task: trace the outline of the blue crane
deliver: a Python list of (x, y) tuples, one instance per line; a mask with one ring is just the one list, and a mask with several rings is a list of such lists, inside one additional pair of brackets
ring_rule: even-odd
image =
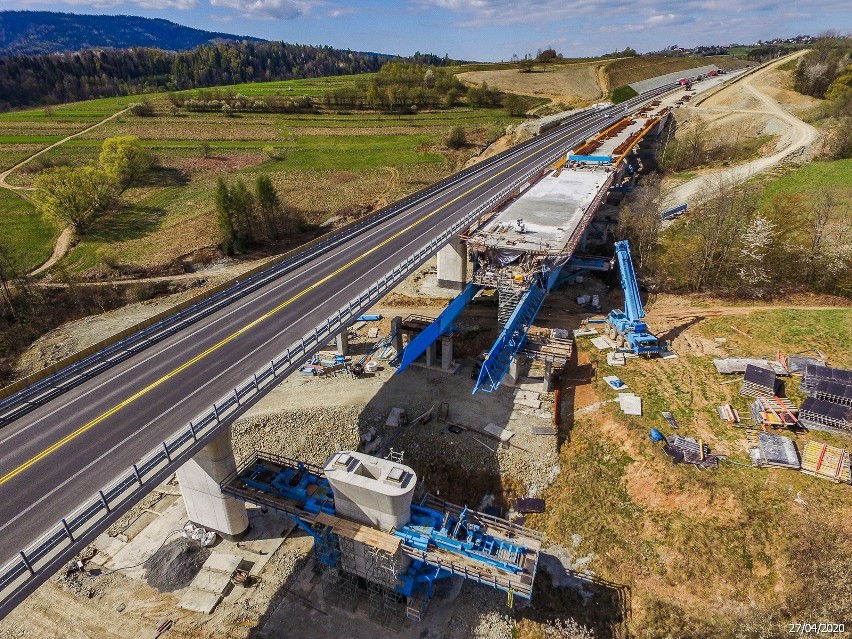
[(649, 331), (646, 323), (642, 319), (646, 316), (641, 300), (637, 281), (632, 261), (629, 243), (626, 239), (615, 243), (615, 250), (621, 276), (621, 285), (623, 289), (625, 298), (625, 310), (613, 309), (607, 317), (608, 331), (609, 337), (615, 340), (619, 349), (631, 351), (638, 355), (650, 356), (660, 352), (659, 339)]

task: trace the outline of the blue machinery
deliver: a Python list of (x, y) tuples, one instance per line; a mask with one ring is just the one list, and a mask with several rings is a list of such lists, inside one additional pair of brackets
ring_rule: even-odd
[[(396, 595), (425, 602), (432, 596), (434, 582), (455, 575), (487, 585), (527, 600), (531, 599), (541, 542), (540, 534), (502, 519), (456, 506), (428, 494), (417, 504), (411, 504), (411, 519), (407, 524), (388, 533), (342, 517), (335, 509), (332, 489), (321, 468), (302, 462), (264, 453), (256, 453), (221, 483), (222, 492), (235, 498), (285, 512), (315, 540), (314, 549), (318, 564), (328, 568), (345, 568), (347, 564), (340, 538), (354, 539), (384, 551), (395, 559), (396, 569), (389, 587)], [(358, 564), (352, 558), (347, 565)]]
[(615, 243), (616, 257), (618, 261), (621, 277), (621, 285), (624, 291), (625, 301), (625, 307), (624, 311), (616, 309), (611, 311), (606, 319), (609, 337), (616, 340), (617, 348), (625, 350), (629, 350), (638, 355), (649, 356), (660, 352), (659, 340), (649, 331), (646, 323), (642, 319), (646, 316), (640, 297), (638, 284), (633, 266), (629, 244), (626, 239)]

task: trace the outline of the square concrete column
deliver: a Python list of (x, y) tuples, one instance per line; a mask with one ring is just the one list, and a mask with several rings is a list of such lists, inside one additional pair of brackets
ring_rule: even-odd
[(436, 346), (434, 342), (428, 346), (426, 350), (426, 363), (427, 367), (431, 367), (435, 365)]
[(510, 365), (509, 370), (506, 374), (506, 380), (508, 384), (513, 385), (517, 385), (519, 377), (519, 366), (517, 358), (512, 358)]
[(401, 332), (402, 317), (398, 316), (392, 318), (391, 323), (391, 334), (393, 338), (392, 346), (396, 351), (397, 355), (401, 355), (403, 350), (402, 331)]
[(209, 443), (177, 471), (177, 475), (189, 520), (199, 526), (217, 531), (226, 537), (233, 538), (245, 532), (248, 527), (248, 519), (245, 503), (225, 495), (221, 491), (219, 483), (237, 469), (231, 441), (231, 430), (229, 426), (224, 432)]
[(441, 366), (444, 371), (450, 370), (453, 362), (453, 339), (451, 335), (441, 335)]
[(545, 361), (545, 367), (543, 387), (542, 392), (547, 393), (551, 391), (552, 362), (548, 361)]
[(468, 259), (466, 246), (460, 238), (454, 238), (443, 248), (439, 250), (437, 258), (437, 277), (439, 287), (462, 291), (467, 283), (467, 273)]
[(344, 356), (348, 355), (348, 329), (345, 329), (336, 336), (336, 347), (337, 353)]

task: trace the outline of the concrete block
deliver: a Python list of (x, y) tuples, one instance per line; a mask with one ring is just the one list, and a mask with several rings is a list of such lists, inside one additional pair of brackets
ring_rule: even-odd
[(515, 398), (514, 402), (516, 406), (517, 405), (526, 406), (537, 410), (541, 408), (542, 401), (538, 400), (534, 400), (521, 398)]
[(629, 415), (642, 416), (642, 402), (640, 397), (632, 393), (619, 393), (618, 400), (623, 413)]
[(183, 609), (204, 614), (211, 614), (223, 597), (220, 595), (191, 588), (182, 596), (179, 606)]
[(502, 442), (507, 442), (513, 437), (515, 433), (511, 431), (504, 429), (497, 425), (492, 423), (490, 423), (485, 426), (484, 431), (489, 434), (497, 438)]

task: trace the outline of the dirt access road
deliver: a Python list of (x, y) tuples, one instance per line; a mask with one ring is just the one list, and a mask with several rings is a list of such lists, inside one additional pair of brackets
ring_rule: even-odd
[[(771, 155), (740, 165), (726, 169), (705, 173), (674, 188), (667, 197), (667, 205), (674, 206), (681, 203), (695, 204), (704, 199), (713, 185), (721, 182), (737, 184), (744, 181), (811, 147), (820, 136), (817, 130), (786, 110), (772, 97), (762, 90), (761, 81), (783, 64), (807, 52), (803, 51), (788, 57), (783, 58), (733, 83), (705, 100), (721, 104), (720, 98), (735, 92), (742, 92), (752, 99), (757, 101), (759, 109), (729, 109), (733, 112), (745, 112), (767, 116), (780, 120), (787, 130), (782, 137), (783, 147)], [(709, 110), (719, 113), (720, 107), (697, 107), (688, 107), (696, 111)]]

